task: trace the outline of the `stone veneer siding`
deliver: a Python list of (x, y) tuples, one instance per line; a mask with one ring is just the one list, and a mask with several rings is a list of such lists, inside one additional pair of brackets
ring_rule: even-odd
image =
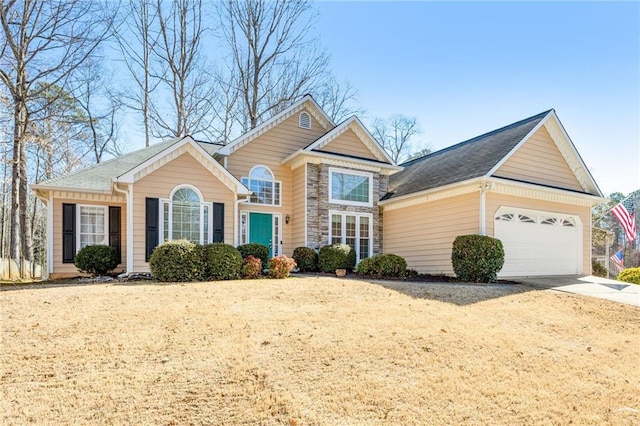
[[(329, 202), (329, 167), (335, 167), (324, 164), (306, 164), (307, 170), (307, 246), (318, 250), (321, 246), (329, 244), (329, 210), (359, 213), (371, 213), (373, 220), (373, 240), (372, 249), (374, 255), (382, 253), (382, 211), (378, 204), (378, 200), (386, 193), (388, 185), (388, 176), (373, 172), (373, 207), (346, 206)], [(338, 167), (348, 170), (348, 168)], [(357, 169), (350, 169), (356, 171)]]

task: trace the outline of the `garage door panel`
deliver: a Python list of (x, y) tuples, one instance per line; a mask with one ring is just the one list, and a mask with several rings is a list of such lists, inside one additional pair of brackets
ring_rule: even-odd
[(512, 208), (503, 206), (495, 216), (494, 236), (503, 242), (505, 253), (505, 264), (499, 275), (506, 276), (549, 275), (572, 274), (578, 273), (580, 266), (579, 258), (581, 241), (580, 222), (578, 217), (550, 212), (537, 211)]

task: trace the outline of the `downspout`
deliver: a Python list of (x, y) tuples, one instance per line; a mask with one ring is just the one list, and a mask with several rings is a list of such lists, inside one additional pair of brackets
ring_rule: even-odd
[(239, 229), (238, 224), (239, 208), (239, 204), (247, 202), (249, 199), (250, 195), (246, 195), (245, 198), (242, 198), (235, 201), (234, 206), (234, 246), (238, 247), (239, 243)]
[(493, 185), (492, 183), (485, 182), (481, 182), (479, 186), (480, 194), (480, 235), (486, 235), (486, 192), (492, 189)]
[(114, 183), (113, 187), (115, 191), (120, 193), (126, 196), (126, 220), (127, 228), (126, 245), (127, 249), (126, 264), (126, 272), (129, 273), (133, 272), (133, 189), (131, 186), (129, 190), (123, 190), (119, 188), (115, 182)]
[(53, 240), (53, 191), (48, 191), (48, 199), (43, 196), (39, 190), (35, 190), (34, 192), (36, 196), (42, 203), (46, 205), (47, 211), (47, 224), (46, 229), (47, 251), (47, 267), (44, 273), (43, 279), (48, 280), (50, 275), (53, 270), (53, 247), (54, 249)]

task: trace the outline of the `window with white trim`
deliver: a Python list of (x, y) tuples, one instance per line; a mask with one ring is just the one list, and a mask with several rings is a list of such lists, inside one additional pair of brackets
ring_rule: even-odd
[(363, 214), (344, 212), (330, 211), (330, 230), (329, 241), (333, 244), (346, 244), (352, 247), (356, 253), (357, 263), (363, 259), (371, 256), (372, 244), (372, 214)]
[(341, 204), (365, 206), (372, 206), (373, 192), (373, 175), (370, 173), (339, 169), (329, 168), (329, 183), (330, 187), (329, 202)]
[(249, 203), (271, 205), (280, 205), (281, 201), (280, 192), (281, 182), (275, 181), (274, 176), (270, 169), (265, 166), (260, 165), (252, 168), (249, 174), (249, 177), (242, 177), (241, 180), (243, 185), (253, 192), (249, 199)]
[(163, 231), (161, 241), (165, 241), (183, 239), (200, 244), (210, 243), (212, 240), (212, 204), (209, 202), (204, 202), (203, 198), (197, 189), (189, 185), (182, 185), (174, 188), (169, 199), (164, 199), (160, 200), (162, 207), (160, 210), (161, 217), (159, 222), (163, 224)]
[(79, 205), (77, 211), (77, 222), (79, 225), (79, 231), (77, 234), (77, 251), (89, 245), (105, 245), (108, 243), (107, 206)]

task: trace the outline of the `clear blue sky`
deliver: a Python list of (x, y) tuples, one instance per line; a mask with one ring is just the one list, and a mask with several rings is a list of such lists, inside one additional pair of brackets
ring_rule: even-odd
[(437, 150), (549, 109), (553, 107), (605, 195), (615, 191), (627, 193), (640, 187), (640, 4), (636, 2), (605, 3), (585, 2), (492, 2), (321, 2), (316, 4), (319, 15), (317, 26), (321, 42), (331, 55), (332, 69), (339, 78), (349, 80), (359, 91), (359, 100), (368, 113), (364, 120), (399, 113), (417, 117), (423, 131), (415, 140)]

